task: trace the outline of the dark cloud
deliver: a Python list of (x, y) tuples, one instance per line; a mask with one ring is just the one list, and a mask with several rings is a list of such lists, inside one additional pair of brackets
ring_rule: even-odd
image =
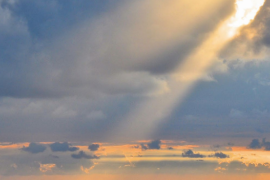
[(161, 147), (160, 148), (161, 141), (159, 140), (154, 140), (150, 142), (145, 145), (146, 144), (141, 144), (141, 149), (144, 150), (151, 149), (155, 149), (159, 150)]
[(183, 158), (184, 157), (195, 158), (203, 158), (207, 156), (198, 153), (194, 153), (193, 151), (189, 149), (189, 150), (186, 151), (182, 153)]
[(93, 144), (89, 145), (88, 149), (91, 151), (97, 151), (99, 149), (100, 145), (98, 144)]
[(70, 147), (70, 144), (66, 142), (62, 143), (56, 142), (52, 144), (50, 144), (51, 151), (52, 150), (54, 152), (64, 152), (69, 151), (73, 152), (79, 150), (79, 148), (75, 147)]
[(261, 143), (259, 139), (253, 139), (252, 141), (248, 146), (249, 149), (259, 149), (264, 148), (264, 150), (269, 151), (270, 149), (270, 142), (266, 141), (266, 137), (265, 139), (264, 137)]
[(23, 146), (23, 148), (21, 148), (21, 150), (34, 154), (40, 153), (45, 151), (46, 150), (46, 146), (42, 145), (43, 144), (34, 143), (30, 143), (28, 147)]
[(260, 139), (253, 139), (252, 141), (248, 146), (248, 148), (253, 149), (261, 149), (262, 145), (259, 140)]
[(99, 157), (95, 155), (91, 156), (93, 155), (88, 155), (83, 151), (81, 151), (77, 154), (72, 154), (71, 157), (75, 159), (99, 159)]
[(229, 156), (221, 152), (217, 152), (213, 155), (208, 156), (210, 157), (214, 157), (222, 159), (229, 158)]
[(263, 138), (262, 143), (263, 148), (264, 147), (266, 151), (270, 151), (270, 142), (266, 141), (266, 138)]
[(141, 149), (143, 150), (147, 150), (148, 148), (146, 145), (142, 144), (141, 145)]
[(169, 150), (173, 150), (175, 148), (171, 147), (166, 148)]
[(149, 150), (150, 149), (160, 149), (161, 147), (160, 148), (161, 141), (159, 140), (155, 140), (147, 144)]

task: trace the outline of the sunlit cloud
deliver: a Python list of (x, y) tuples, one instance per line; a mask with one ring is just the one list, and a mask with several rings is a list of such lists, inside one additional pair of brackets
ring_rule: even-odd
[(40, 162), (40, 168), (39, 168), (41, 172), (45, 173), (49, 171), (53, 171), (51, 170), (57, 166), (54, 164), (41, 164)]

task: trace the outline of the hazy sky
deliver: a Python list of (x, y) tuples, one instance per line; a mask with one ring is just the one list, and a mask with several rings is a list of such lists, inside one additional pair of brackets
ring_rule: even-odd
[(227, 179), (230, 175), (230, 179), (269, 179), (270, 167), (267, 154), (270, 149), (270, 142), (262, 138), (270, 138), (270, 63), (269, 59), (270, 33), (270, 0), (101, 0), (0, 0), (0, 143), (0, 179), (37, 179), (48, 178), (65, 179), (69, 178), (84, 179), (126, 179), (131, 176), (138, 179), (157, 179), (157, 175), (162, 179), (177, 179), (181, 176), (186, 179)]

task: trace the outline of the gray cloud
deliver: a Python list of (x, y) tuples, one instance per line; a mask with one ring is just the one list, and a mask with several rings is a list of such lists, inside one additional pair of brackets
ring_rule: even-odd
[(88, 155), (83, 151), (81, 151), (77, 154), (72, 154), (71, 157), (75, 159), (99, 159), (99, 157), (95, 155), (91, 156), (93, 155)]
[(148, 148), (146, 145), (142, 144), (141, 145), (141, 149), (143, 150), (147, 150)]
[(70, 147), (70, 144), (66, 142), (62, 143), (56, 142), (52, 144), (50, 144), (51, 151), (52, 150), (54, 152), (64, 152), (69, 151), (73, 152), (79, 150), (79, 148), (75, 147)]
[(30, 143), (28, 147), (25, 147), (25, 145), (22, 149), (21, 147), (21, 150), (34, 154), (40, 153), (45, 151), (46, 150), (46, 146), (42, 145), (43, 144), (34, 143)]
[[(199, 21), (170, 21), (176, 15), (182, 15), (178, 12), (188, 10), (181, 6), (179, 2), (173, 1), (169, 3), (163, 0), (145, 2), (137, 0), (132, 2), (127, 0), (115, 1), (90, 1), (82, 0), (74, 2), (70, 1), (64, 2), (56, 0), (49, 3), (43, 0), (37, 2), (32, 0), (22, 1), (14, 1), (2, 0), (1, 8), (10, 18), (8, 24), (3, 24), (4, 28), (13, 29), (19, 29), (19, 33), (9, 35), (1, 33), (1, 51), (3, 55), (0, 59), (2, 76), (0, 82), (6, 88), (0, 88), (0, 97), (57, 98), (75, 96), (92, 97), (98, 94), (108, 94), (113, 95), (118, 94), (147, 95), (155, 93), (156, 89), (162, 89), (166, 84), (163, 76), (172, 72), (176, 66), (204, 40), (208, 33), (216, 27), (222, 19), (226, 18), (233, 10), (233, 0), (225, 1), (207, 12), (203, 12), (203, 16), (197, 15)], [(165, 10), (173, 11), (169, 16), (163, 16)], [(189, 30), (184, 30), (184, 24), (188, 26)], [(213, 15), (217, 18), (209, 20)], [(207, 4), (202, 4), (206, 9)], [(190, 18), (194, 16), (189, 13)], [(176, 9), (175, 5), (180, 5)], [(9, 59), (8, 63), (5, 59)]]
[(89, 145), (88, 149), (91, 151), (97, 151), (99, 149), (100, 145), (98, 144), (93, 144)]
[(248, 146), (248, 148), (253, 149), (261, 149), (262, 145), (259, 140), (260, 139), (253, 139), (252, 141)]
[(213, 155), (208, 156), (210, 157), (214, 157), (222, 159), (229, 158), (229, 156), (221, 152), (217, 152)]
[(155, 149), (159, 150), (161, 147), (160, 148), (161, 141), (159, 140), (154, 140), (150, 142), (145, 145), (146, 144), (141, 144), (141, 149), (144, 150), (151, 149)]
[(160, 149), (161, 147), (160, 148), (161, 141), (159, 140), (155, 140), (147, 144), (149, 150), (150, 149)]
[(195, 153), (191, 150), (190, 149), (188, 150), (183, 152), (182, 155), (183, 157), (194, 158), (202, 158), (206, 157), (206, 156), (199, 153)]
[(266, 151), (269, 151), (270, 149), (270, 142), (266, 141), (266, 138), (263, 138), (262, 143), (263, 148), (264, 147)]
[(248, 146), (248, 148), (253, 149), (259, 149), (264, 148), (264, 150), (269, 151), (270, 149), (270, 142), (266, 141), (266, 138), (263, 138), (261, 143), (259, 139), (253, 139), (252, 141)]

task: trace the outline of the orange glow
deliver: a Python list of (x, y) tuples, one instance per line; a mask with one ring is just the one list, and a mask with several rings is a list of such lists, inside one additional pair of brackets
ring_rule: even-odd
[(11, 177), (5, 177), (5, 180), (18, 180), (16, 179), (25, 180), (46, 180), (50, 179), (63, 180), (87, 180), (91, 179), (100, 180), (123, 180), (130, 179), (151, 180), (165, 180), (163, 179), (177, 180), (181, 179), (182, 180), (199, 180), (197, 179), (204, 180), (229, 180), (227, 179), (234, 180), (244, 179), (247, 180), (268, 180), (270, 179), (270, 175), (269, 174), (247, 175), (237, 175), (233, 174), (229, 175), (220, 174), (200, 175), (167, 175), (163, 174), (153, 175), (136, 175), (132, 174), (128, 175), (110, 175), (90, 174), (92, 175), (87, 175), (67, 176), (63, 175), (55, 176), (56, 175), (48, 176), (31, 176), (19, 177), (15, 176)]
[(262, 151), (262, 149), (256, 149), (258, 150), (250, 149), (246, 148), (248, 147), (235, 146), (230, 148), (233, 150), (231, 151)]
[(15, 144), (9, 143), (5, 143), (0, 145), (0, 149), (19, 149), (23, 147), (23, 146), (27, 146), (30, 144), (28, 143), (19, 143)]

